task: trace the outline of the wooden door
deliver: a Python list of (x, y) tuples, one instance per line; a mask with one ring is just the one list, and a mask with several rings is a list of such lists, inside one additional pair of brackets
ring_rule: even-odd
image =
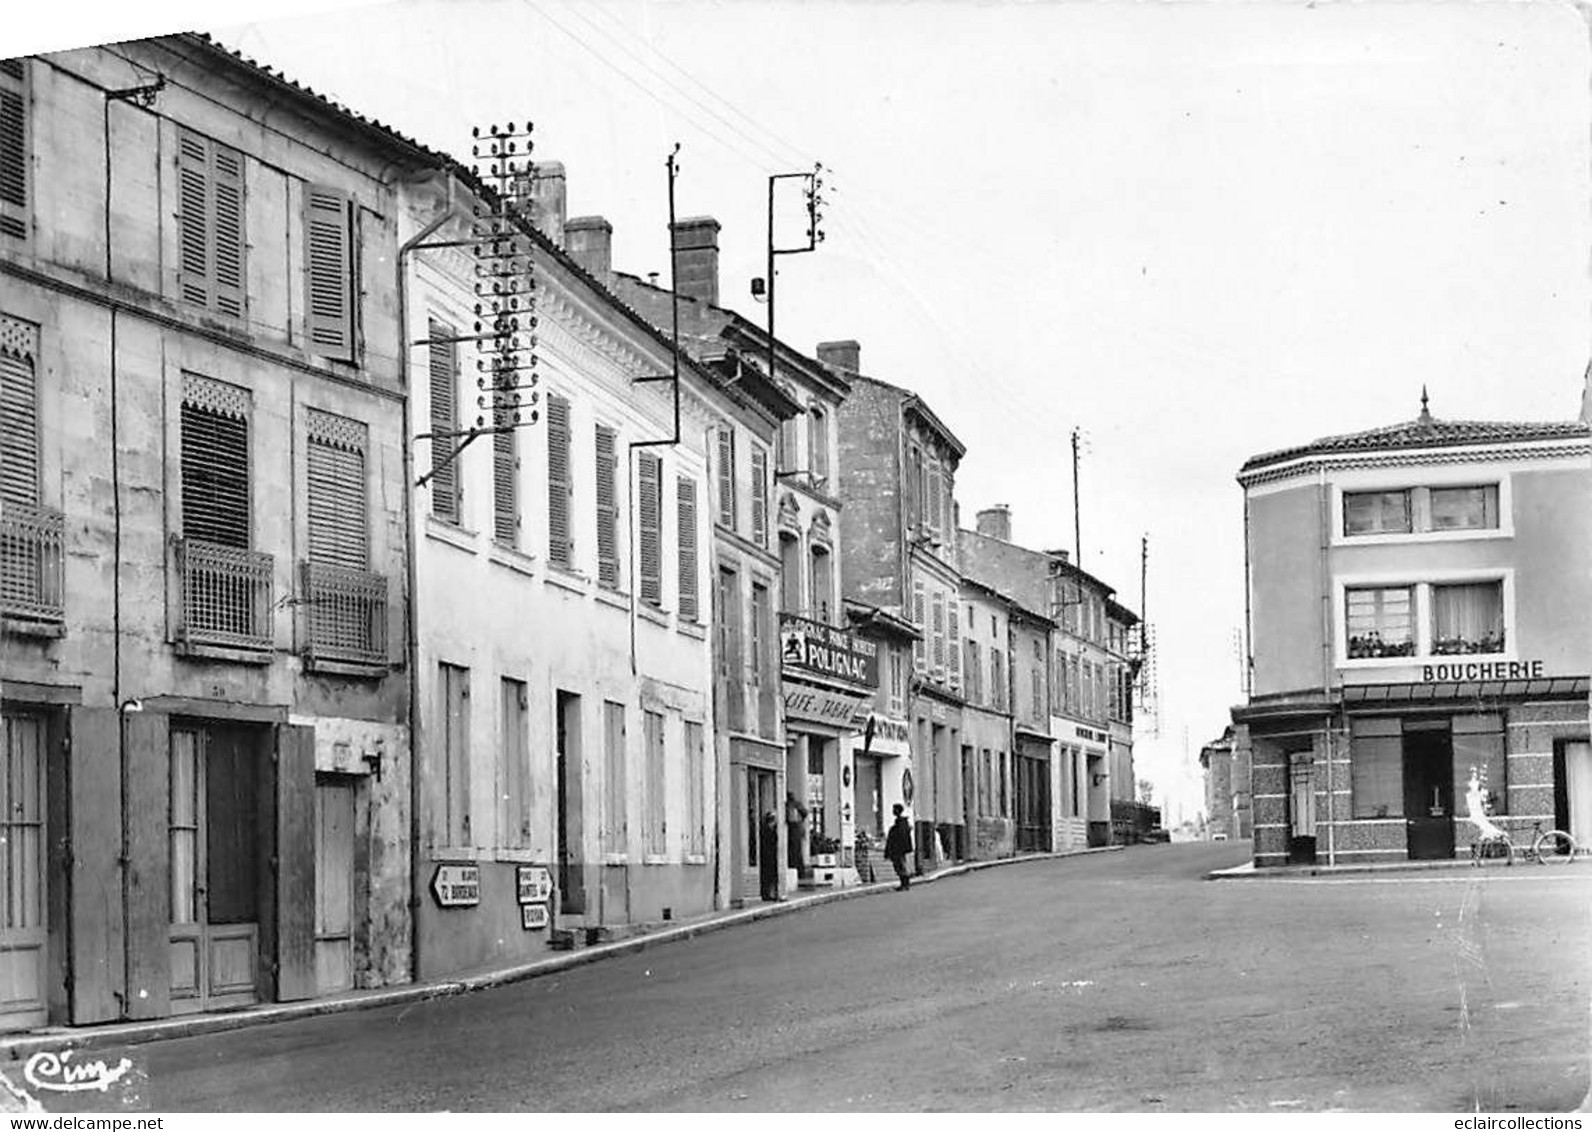
[(170, 817), (171, 993), (173, 1014), (251, 1004), (257, 998), (259, 936), (258, 912), (259, 856), (256, 749), (253, 733), (239, 728), (173, 726), (170, 741)]
[(317, 781), (315, 795), (315, 953), (317, 988), (320, 994), (336, 993), (354, 988), (354, 893), (355, 781), (347, 776), (320, 776)]
[(45, 763), (47, 744), (47, 718), (34, 714), (6, 714), (0, 744), (0, 883), (5, 887), (0, 892), (0, 1029), (28, 1028), (46, 1023), (45, 981), (47, 969), (47, 905), (45, 855)]
[(1555, 825), (1569, 833), (1584, 850), (1592, 846), (1592, 745), (1585, 741), (1571, 741), (1563, 745), (1562, 795), (1564, 799), (1562, 817), (1556, 812)]
[(1409, 859), (1448, 859), (1454, 856), (1452, 739), (1445, 723), (1443, 729), (1429, 728), (1413, 730), (1407, 724), (1403, 735), (1404, 805), (1407, 829), (1407, 851)]
[(1313, 863), (1316, 859), (1316, 815), (1315, 770), (1313, 759), (1309, 752), (1288, 754), (1289, 782), (1289, 862), (1294, 863)]

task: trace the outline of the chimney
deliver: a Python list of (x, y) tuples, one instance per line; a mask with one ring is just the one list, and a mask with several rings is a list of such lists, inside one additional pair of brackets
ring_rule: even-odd
[(818, 343), (817, 348), (818, 361), (831, 368), (852, 374), (860, 374), (860, 344), (854, 340), (843, 340)]
[(673, 226), (673, 246), (676, 253), (675, 268), (675, 289), (681, 295), (717, 306), (719, 296), (719, 259), (718, 236), (721, 226), (713, 217), (695, 217), (677, 221)]
[(976, 514), (976, 531), (983, 536), (998, 539), (1005, 542), (1011, 542), (1011, 521), (1009, 505), (998, 504), (980, 511)]
[(571, 257), (585, 270), (600, 281), (606, 280), (612, 270), (612, 224), (600, 216), (583, 216), (569, 219), (565, 225), (565, 246)]
[(531, 216), (534, 226), (550, 239), (554, 244), (562, 247), (565, 239), (566, 193), (565, 166), (560, 162), (539, 162), (534, 165), (530, 184)]

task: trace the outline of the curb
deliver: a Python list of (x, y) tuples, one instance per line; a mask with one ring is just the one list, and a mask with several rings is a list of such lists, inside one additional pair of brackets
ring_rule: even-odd
[(1326, 866), (1279, 866), (1257, 869), (1251, 861), (1232, 868), (1213, 871), (1205, 874), (1205, 880), (1283, 880), (1305, 878), (1326, 878), (1348, 876), (1404, 875), (1428, 873), (1473, 872), (1480, 877), (1504, 875), (1500, 870), (1479, 869), (1469, 860)]
[[(895, 881), (879, 881), (716, 914), (707, 919), (473, 975), (385, 989), (356, 992), (346, 996), (303, 1003), (271, 1004), (234, 1012), (83, 1028), (66, 1028), (0, 1040), (0, 1060), (18, 1061), (40, 1051), (86, 1050), (198, 1036), (334, 1014), (441, 999), (538, 978), (662, 944), (698, 937), (731, 927), (790, 914), (821, 905), (895, 890)], [(1025, 855), (947, 866), (935, 872), (913, 878), (914, 884), (924, 884), (989, 868), (1035, 861), (1054, 860), (1122, 850), (1122, 845)]]

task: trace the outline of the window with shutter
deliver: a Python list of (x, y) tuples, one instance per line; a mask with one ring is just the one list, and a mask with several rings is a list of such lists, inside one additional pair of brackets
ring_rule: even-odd
[(945, 658), (945, 605), (943, 593), (937, 590), (932, 597), (932, 661), (935, 680), (944, 680)]
[(735, 449), (733, 428), (722, 427), (718, 430), (717, 443), (717, 477), (719, 497), (718, 504), (718, 524), (734, 531), (736, 524), (735, 471)]
[(913, 642), (914, 670), (920, 674), (927, 668), (926, 653), (926, 640), (925, 594), (923, 582), (914, 582), (912, 620), (920, 635)]
[(459, 442), (457, 343), (452, 340), (458, 332), (451, 325), (435, 320), (429, 320), (429, 393), (432, 466), (431, 489), (432, 514), (438, 519), (455, 524), (461, 521), (462, 500), (461, 483), (457, 465)]
[(0, 235), (25, 239), (29, 229), (29, 140), (26, 75), (22, 60), (13, 58), (0, 67)]
[(640, 599), (649, 606), (658, 607), (662, 604), (661, 558), (662, 491), (661, 460), (655, 453), (643, 452), (638, 455), (638, 480), (639, 572)]
[(980, 647), (977, 641), (969, 640), (967, 644), (966, 674), (967, 694), (970, 700), (981, 703), (983, 698)]
[(941, 489), (942, 483), (941, 475), (937, 469), (931, 469), (928, 473), (928, 494), (925, 509), (925, 524), (932, 529), (937, 531), (941, 529), (942, 515)]
[(617, 460), (617, 433), (613, 428), (599, 424), (595, 426), (596, 545), (598, 558), (598, 582), (604, 588), (615, 589), (621, 587), (618, 543)]
[(367, 428), (366, 424), (312, 409), (308, 413), (308, 441), (307, 450), (309, 555), (311, 562), (362, 571), (368, 568), (368, 495), (366, 471)]
[(354, 361), (357, 284), (355, 278), (355, 209), (349, 195), (325, 186), (310, 185), (305, 188), (304, 226), (307, 293), (305, 306), (306, 335), (311, 351), (328, 359)]
[(0, 502), (27, 507), (37, 507), (40, 502), (39, 487), (40, 467), (37, 368), (39, 331), (36, 325), (0, 314)]
[(565, 569), (573, 568), (573, 536), (570, 509), (573, 490), (570, 459), (571, 436), (570, 405), (567, 398), (550, 394), (546, 403), (547, 410), (549, 517), (549, 561)]
[(767, 547), (767, 496), (768, 492), (767, 475), (767, 452), (759, 448), (753, 448), (751, 455), (751, 510), (752, 542), (761, 547)]
[(240, 387), (185, 373), (180, 419), (181, 435), (182, 525), (183, 536), (220, 546), (248, 549), (250, 540), (249, 420), (251, 413), (250, 393)]
[(680, 477), (677, 482), (677, 528), (679, 615), (682, 620), (696, 622), (700, 617), (699, 598), (696, 481), (686, 477)]
[(651, 857), (663, 856), (666, 852), (665, 718), (661, 712), (644, 711), (644, 772), (642, 778), (643, 797), (642, 802), (644, 852)]
[(954, 600), (950, 603), (948, 615), (948, 642), (949, 680), (953, 688), (960, 688), (962, 678), (961, 665), (961, 639), (959, 629), (959, 617), (957, 604)]
[(198, 134), (185, 130), (179, 132), (178, 165), (179, 223), (179, 290), (184, 300), (231, 317), (241, 317), (244, 309), (244, 246), (243, 157), (239, 152)]
[(821, 480), (828, 477), (829, 472), (827, 416), (821, 407), (814, 405), (809, 413), (809, 469), (814, 477)]
[(518, 434), (514, 427), (511, 411), (498, 406), (494, 412), (493, 461), (494, 540), (503, 546), (514, 547), (518, 545), (520, 524), (518, 482), (519, 457), (518, 452)]

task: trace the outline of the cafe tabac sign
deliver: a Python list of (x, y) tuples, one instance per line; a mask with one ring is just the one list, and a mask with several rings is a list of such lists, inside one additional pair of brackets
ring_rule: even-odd
[(830, 681), (839, 681), (857, 688), (874, 689), (878, 687), (877, 644), (849, 631), (783, 613), (780, 619), (780, 635), (782, 666), (787, 675), (809, 674)]

